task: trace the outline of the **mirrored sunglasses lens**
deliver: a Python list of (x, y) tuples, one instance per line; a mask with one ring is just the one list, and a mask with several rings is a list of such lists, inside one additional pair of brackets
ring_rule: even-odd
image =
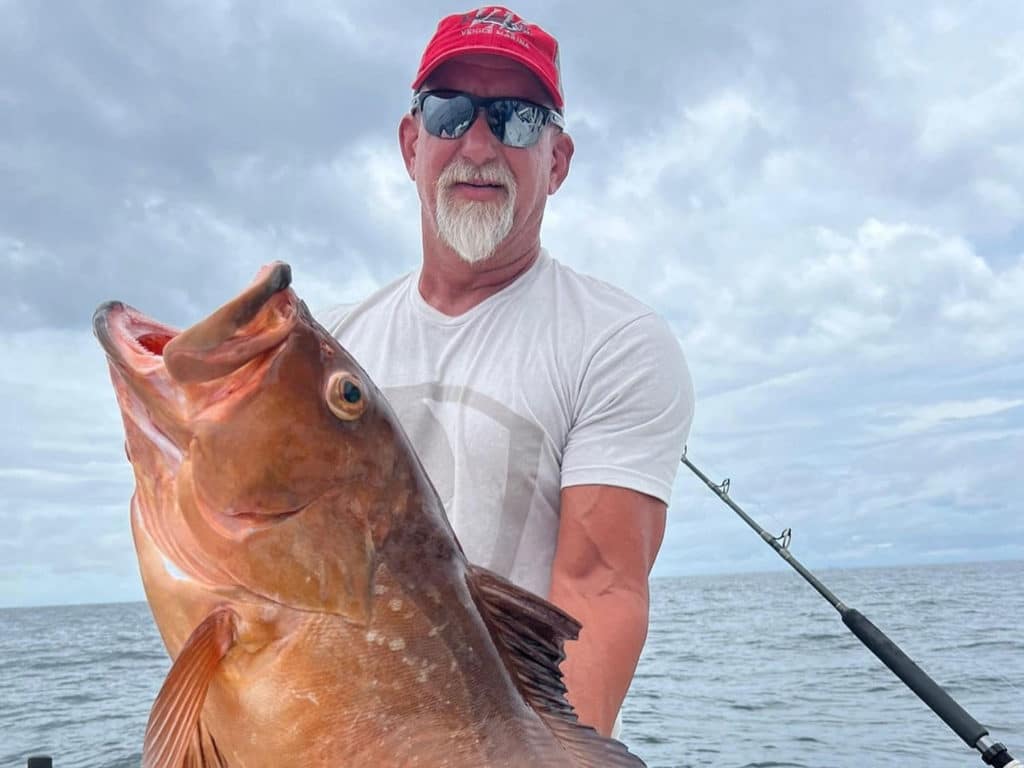
[(475, 115), (475, 110), (471, 100), (463, 95), (456, 95), (448, 97), (433, 95), (428, 95), (423, 99), (422, 108), (425, 127), (430, 134), (442, 138), (457, 138), (464, 134), (472, 123)]
[(540, 136), (545, 123), (545, 111), (538, 106), (523, 102), (515, 101), (504, 102), (502, 126), (501, 133), (497, 135), (506, 145), (514, 147), (529, 147), (536, 143)]

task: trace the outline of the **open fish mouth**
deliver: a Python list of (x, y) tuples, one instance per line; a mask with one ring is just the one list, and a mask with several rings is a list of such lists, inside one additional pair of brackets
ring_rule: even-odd
[(114, 390), (121, 407), (127, 433), (125, 450), (130, 462), (140, 437), (156, 449), (167, 464), (176, 465), (181, 461), (181, 448), (187, 440), (187, 434), (182, 431), (183, 415), (173, 384), (167, 373), (163, 357), (167, 344), (179, 335), (180, 331), (150, 318), (132, 307), (119, 301), (108, 301), (99, 306), (92, 317), (93, 330), (107, 356)]
[[(290, 288), (291, 276), (289, 265), (280, 262), (263, 267), (246, 290), (203, 320), (183, 330), (162, 323), (118, 300), (99, 305), (93, 316), (93, 330), (107, 356), (114, 387), (124, 415), (169, 461), (178, 462), (183, 447), (189, 442), (195, 417), (219, 407), (229, 407), (257, 389), (263, 375), (304, 313), (304, 307)], [(128, 440), (129, 456), (133, 447)]]
[(292, 280), (289, 265), (279, 262), (262, 268), (246, 291), (199, 323), (183, 331), (157, 321), (130, 306), (118, 301), (110, 301), (99, 306), (93, 315), (93, 330), (111, 361), (121, 369), (144, 375), (152, 374), (163, 364), (171, 376), (181, 384), (207, 381), (226, 375), (266, 350), (277, 345), (292, 329), (298, 312), (298, 301), (293, 292), (287, 290)]
[(163, 366), (163, 353), (168, 343), (180, 334), (179, 330), (152, 319), (130, 306), (118, 301), (109, 301), (99, 306), (93, 316), (93, 330), (110, 360), (118, 366), (142, 374), (151, 373)]

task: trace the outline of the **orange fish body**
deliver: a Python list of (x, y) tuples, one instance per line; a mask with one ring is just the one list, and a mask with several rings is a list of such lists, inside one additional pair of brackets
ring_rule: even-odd
[(642, 766), (622, 745), (580, 725), (566, 700), (559, 670), (564, 641), (575, 637), (580, 625), (547, 602), (466, 561), (430, 482), (385, 399), (351, 356), (317, 323), (290, 288), (290, 268), (280, 262), (262, 269), (251, 287), (205, 320), (180, 333), (118, 303), (103, 304), (94, 315), (94, 329), (109, 358), (136, 483), (130, 518), (143, 582), (157, 626), (174, 663), (151, 711), (143, 753), (144, 768), (286, 766)]

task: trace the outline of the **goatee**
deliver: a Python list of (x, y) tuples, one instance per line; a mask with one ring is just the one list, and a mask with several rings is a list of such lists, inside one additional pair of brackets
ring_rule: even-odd
[[(504, 165), (493, 163), (477, 166), (464, 159), (457, 159), (446, 167), (437, 182), (437, 199), (436, 222), (440, 238), (466, 263), (473, 264), (489, 258), (508, 235), (512, 228), (516, 195), (516, 182), (510, 171)], [(504, 199), (496, 201), (457, 200), (450, 189), (457, 183), (491, 184), (503, 186), (505, 193)]]

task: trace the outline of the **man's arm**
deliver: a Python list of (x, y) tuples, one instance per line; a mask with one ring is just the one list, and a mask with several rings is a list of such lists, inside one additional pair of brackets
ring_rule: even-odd
[(549, 600), (580, 621), (583, 626), (578, 641), (567, 644), (565, 661), (562, 666), (569, 698), (582, 721), (608, 737), (629, 686), (647, 636), (649, 603), (648, 577), (665, 532), (666, 504), (651, 496), (629, 489), (604, 485), (578, 485), (564, 488), (561, 493), (560, 526), (553, 566)]

